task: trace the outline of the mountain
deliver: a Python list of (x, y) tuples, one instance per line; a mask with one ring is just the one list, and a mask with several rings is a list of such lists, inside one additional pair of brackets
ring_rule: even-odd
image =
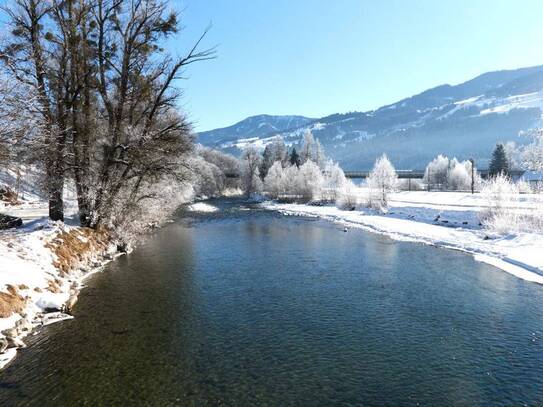
[(317, 119), (312, 119), (300, 116), (271, 116), (265, 115), (250, 117), (232, 126), (200, 133), (199, 142), (237, 155), (249, 143), (262, 148), (276, 136), (282, 136), (287, 144), (297, 144), (305, 131), (310, 130), (322, 143), (328, 156), (339, 162), (345, 169), (360, 170), (371, 168), (376, 158), (385, 152), (398, 169), (422, 168), (440, 152), (460, 159), (475, 158), (480, 169), (486, 167), (493, 148), (497, 142), (513, 140), (519, 143), (525, 142), (518, 132), (541, 125), (543, 102), (543, 66), (489, 72), (458, 85), (441, 85), (395, 103), (372, 111), (335, 114)]
[(264, 115), (253, 116), (245, 119), (231, 126), (227, 127), (199, 133), (198, 137), (198, 141), (204, 145), (217, 146), (222, 146), (231, 143), (243, 142), (242, 140), (255, 138), (257, 139), (269, 134), (274, 134), (296, 129), (312, 123), (315, 119), (299, 116), (276, 116), (262, 114)]

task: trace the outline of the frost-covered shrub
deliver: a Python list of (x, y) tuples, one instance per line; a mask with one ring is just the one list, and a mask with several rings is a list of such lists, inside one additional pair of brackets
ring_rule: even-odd
[[(443, 155), (439, 155), (435, 159), (430, 162), (426, 168), (423, 180), (430, 188), (436, 188), (442, 190), (448, 190), (457, 191), (462, 190), (466, 191), (471, 189), (472, 175), (472, 163), (468, 160), (460, 162), (455, 158), (451, 159)], [(480, 178), (475, 168), (473, 172), (474, 180), (474, 186), (476, 190), (480, 187)]]
[(539, 233), (543, 231), (543, 209), (539, 208), (534, 210), (525, 209), (525, 210), (519, 208), (519, 190), (518, 185), (514, 183), (507, 177), (503, 175), (499, 175), (485, 183), (481, 192), (486, 199), (487, 207), (481, 211), (480, 216), (483, 226), (487, 229), (497, 233), (503, 234), (523, 232), (535, 232)]
[(413, 179), (399, 179), (397, 185), (397, 189), (401, 191), (420, 191), (424, 190), (424, 187), (419, 180)]
[(529, 183), (521, 179), (522, 180), (517, 181), (516, 186), (517, 184), (518, 191), (521, 193), (529, 193), (533, 192), (531, 187)]
[(190, 161), (192, 169), (192, 184), (195, 195), (199, 197), (213, 197), (219, 195), (224, 187), (225, 179), (224, 173), (214, 164), (207, 162), (202, 157), (198, 157)]
[(165, 178), (153, 183), (147, 183), (141, 187), (142, 191), (142, 198), (134, 202), (127, 204), (126, 192), (124, 191), (118, 196), (118, 200), (113, 203), (111, 213), (110, 223), (108, 227), (113, 235), (114, 240), (128, 244), (136, 242), (146, 231), (155, 227), (165, 222), (168, 218), (180, 205), (189, 201), (194, 195), (193, 190), (190, 184), (181, 185), (172, 183), (170, 179)]
[(336, 206), (340, 209), (349, 210), (353, 210), (361, 204), (360, 197), (357, 193), (357, 189), (355, 185), (351, 181), (347, 180), (347, 182), (342, 188), (337, 190), (336, 201)]
[(370, 193), (369, 200), (369, 206), (376, 208), (387, 208), (387, 200), (388, 194), (396, 190), (398, 178), (395, 170), (385, 154), (382, 155), (376, 162), (368, 178), (368, 185)]

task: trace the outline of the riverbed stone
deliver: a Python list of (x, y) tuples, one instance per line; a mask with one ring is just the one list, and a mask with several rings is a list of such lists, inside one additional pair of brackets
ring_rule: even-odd
[(5, 351), (8, 347), (8, 340), (5, 338), (0, 338), (0, 354), (5, 352)]

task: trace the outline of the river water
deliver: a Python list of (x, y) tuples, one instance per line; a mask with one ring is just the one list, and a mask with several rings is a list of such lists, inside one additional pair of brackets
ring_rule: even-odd
[(70, 406), (75, 405), (290, 406), (543, 405), (543, 287), (517, 279), (462, 253), (399, 241), (357, 230), (343, 231), (342, 227), (322, 221), (283, 216), (234, 201), (214, 201), (220, 212), (199, 214), (181, 210), (176, 222), (158, 231), (130, 255), (121, 257), (89, 279), (74, 311), (76, 319), (46, 327), (27, 339), (30, 348), (21, 351), (14, 363), (0, 374), (0, 405)]

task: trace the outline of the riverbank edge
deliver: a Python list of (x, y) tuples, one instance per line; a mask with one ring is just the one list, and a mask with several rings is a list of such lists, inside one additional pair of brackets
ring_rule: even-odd
[[(45, 231), (46, 236), (40, 238), (43, 243), (43, 248), (49, 256), (50, 265), (41, 264), (46, 279), (55, 283), (44, 287), (26, 285), (23, 278), (22, 283), (17, 285), (7, 284), (9, 294), (15, 297), (23, 298), (25, 303), (24, 309), (6, 318), (0, 318), (1, 324), (0, 341), (2, 346), (8, 346), (0, 356), (0, 371), (8, 367), (16, 358), (18, 350), (26, 348), (23, 339), (31, 334), (36, 334), (37, 329), (54, 323), (72, 319), (71, 310), (77, 301), (80, 291), (85, 287), (84, 282), (91, 276), (103, 270), (104, 266), (118, 257), (131, 251), (119, 252), (116, 241), (106, 233), (102, 232), (101, 244), (89, 244), (92, 238), (89, 234), (96, 233), (92, 229), (76, 226), (72, 226), (59, 222), (47, 222), (39, 224), (24, 232), (28, 233)], [(75, 252), (82, 247), (73, 248), (74, 235), (87, 249), (80, 252)], [(63, 241), (70, 234), (72, 243)], [(69, 256), (75, 261), (66, 261)], [(32, 251), (32, 245), (25, 248)], [(27, 263), (37, 263), (30, 259)]]
[[(72, 257), (78, 259), (66, 269), (66, 264), (59, 264), (62, 256), (55, 252), (54, 242), (63, 234), (72, 232), (92, 231), (92, 229), (79, 226), (74, 226), (61, 222), (52, 222), (43, 218), (33, 225), (7, 231), (9, 233), (18, 233), (23, 236), (33, 233), (45, 235), (40, 237), (40, 248), (46, 252), (46, 258), (40, 261), (35, 258), (27, 261), (27, 266), (41, 266), (40, 273), (58, 281), (64, 269), (65, 284), (56, 285), (59, 291), (53, 294), (59, 298), (53, 299), (48, 299), (45, 304), (38, 304), (42, 298), (34, 294), (36, 286), (29, 284), (23, 292), (13, 291), (13, 295), (27, 294), (26, 305), (24, 309), (8, 318), (0, 318), (0, 342), (5, 339), (10, 342), (10, 346), (0, 353), (0, 372), (11, 364), (17, 356), (17, 351), (26, 347), (23, 339), (31, 334), (36, 334), (38, 329), (54, 323), (74, 319), (70, 312), (77, 301), (79, 293), (85, 286), (85, 281), (96, 273), (102, 272), (105, 266), (112, 261), (121, 256), (130, 254), (133, 250), (134, 246), (128, 246), (125, 251), (118, 251), (118, 242), (108, 235), (105, 244), (98, 250), (92, 249), (82, 252), (72, 251)], [(215, 207), (206, 203), (209, 197), (195, 197), (191, 200), (183, 203), (180, 207), (186, 206), (191, 210), (197, 212), (218, 211)], [(172, 221), (169, 217), (162, 223), (153, 225), (152, 229), (161, 228)], [(228, 197), (242, 196), (236, 191), (227, 191), (223, 196)], [(36, 249), (31, 243), (19, 247), (27, 251)], [(20, 284), (6, 284), (9, 294), (9, 286), (19, 287), (26, 284), (23, 279)], [(50, 287), (38, 287), (42, 292)], [(0, 254), (2, 254), (2, 246), (4, 242), (0, 242)], [(51, 312), (45, 312), (45, 308), (50, 308)], [(51, 307), (39, 306), (41, 305), (52, 305)], [(56, 247), (66, 248), (61, 244)], [(9, 338), (5, 333), (12, 334)], [(140, 240), (146, 239), (144, 235)]]
[[(271, 201), (260, 203), (263, 208), (276, 211), (284, 215), (317, 218), (336, 223), (346, 227), (351, 227), (386, 236), (395, 240), (419, 243), (431, 246), (455, 250), (473, 255), (475, 260), (491, 265), (516, 277), (523, 280), (543, 285), (543, 271), (536, 267), (509, 257), (503, 253), (496, 252), (490, 247), (486, 250), (480, 247), (469, 246), (469, 239), (458, 242), (442, 239), (434, 239), (412, 232), (408, 233), (399, 224), (397, 228), (383, 229), (370, 221), (378, 215), (367, 214), (357, 210), (359, 216), (357, 220), (348, 219), (348, 214), (354, 213), (350, 211), (343, 211), (335, 207), (327, 206), (323, 208), (331, 208), (333, 213), (322, 213), (322, 207), (302, 204), (284, 204)], [(444, 227), (403, 219), (386, 218), (392, 221), (408, 222), (405, 224), (419, 227), (423, 225), (427, 227), (438, 228)], [(475, 231), (464, 230), (466, 237), (475, 237), (485, 243), (485, 238), (476, 235), (483, 232), (479, 230)], [(531, 250), (543, 249), (535, 244)], [(492, 245), (492, 240), (487, 240), (487, 247)]]

